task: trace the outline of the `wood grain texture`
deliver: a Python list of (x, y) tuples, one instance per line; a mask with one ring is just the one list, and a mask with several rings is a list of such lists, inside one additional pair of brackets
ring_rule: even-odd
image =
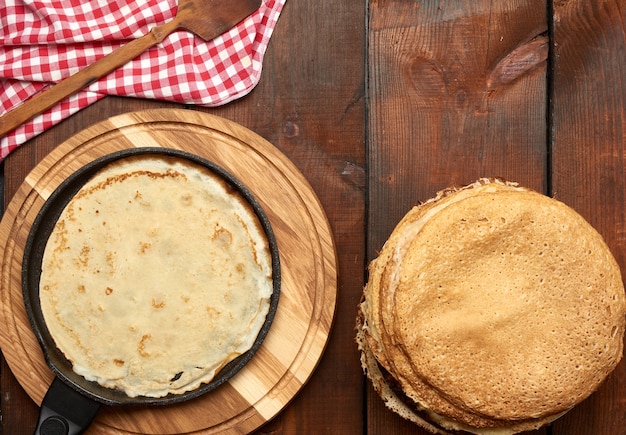
[[(409, 206), (432, 196), (436, 190), (451, 184), (463, 184), (483, 175), (501, 175), (560, 198), (581, 212), (603, 234), (624, 269), (624, 100), (626, 96), (623, 0), (490, 1), (449, 0), (434, 2), (397, 0), (344, 1), (322, 0), (315, 2), (286, 2), (265, 57), (260, 84), (246, 97), (216, 109), (192, 108), (231, 119), (255, 131), (287, 155), (309, 181), (325, 210), (336, 240), (339, 274), (336, 317), (328, 346), (312, 378), (281, 413), (255, 433), (288, 434), (422, 434), (386, 410), (362, 375), (354, 341), (354, 318), (363, 283), (365, 259), (371, 259)], [(60, 143), (90, 125), (114, 115), (148, 108), (181, 106), (163, 102), (107, 97), (19, 148), (5, 163), (5, 202), (11, 198), (30, 169)], [(624, 435), (626, 410), (625, 371), (623, 362), (607, 386), (550, 429), (555, 434)], [(37, 409), (4, 365), (0, 387), (3, 435), (31, 434)], [(551, 54), (546, 68), (546, 41)]]
[[(621, 267), (623, 275), (626, 270), (626, 149), (626, 4), (622, 1), (597, 0), (593, 2), (577, 1), (555, 1), (552, 19), (553, 33), (553, 55), (551, 81), (551, 117), (552, 193), (584, 216), (604, 237)], [(626, 435), (626, 361), (623, 360), (607, 381), (595, 394), (554, 425), (553, 434), (558, 435)]]
[[(363, 283), (365, 186), (365, 115), (364, 80), (365, 2), (323, 0), (316, 2), (286, 2), (264, 58), (260, 82), (248, 96), (217, 108), (187, 107), (194, 110), (215, 114), (237, 122), (259, 134), (282, 151), (303, 173), (317, 194), (325, 210), (334, 234), (337, 248), (339, 275), (336, 315), (329, 343), (314, 375), (285, 409), (256, 433), (278, 434), (361, 433), (363, 425), (363, 379), (354, 338), (354, 318)], [(5, 201), (10, 200), (28, 172), (57, 145), (88, 126), (112, 116), (142, 109), (183, 106), (164, 102), (115, 97), (108, 97), (63, 121), (59, 125), (21, 146), (5, 162)], [(9, 435), (31, 434), (37, 414), (35, 405), (5, 367), (2, 371), (2, 433)]]
[(29, 228), (44, 202), (59, 184), (77, 169), (99, 157), (121, 149), (155, 146), (185, 150), (217, 163), (242, 181), (265, 209), (277, 239), (281, 260), (281, 297), (275, 319), (266, 340), (250, 362), (224, 386), (200, 398), (184, 404), (158, 408), (105, 407), (99, 414), (90, 433), (149, 433), (154, 434), (204, 432), (247, 433), (257, 428), (280, 412), (311, 376), (325, 348), (335, 311), (336, 293), (336, 261), (333, 239), (324, 213), (314, 193), (300, 172), (273, 146), (252, 132), (224, 119), (185, 110), (160, 110), (121, 115), (86, 129), (55, 148), (28, 176), (8, 206), (0, 230), (0, 240), (4, 249), (0, 276), (2, 309), (0, 319), (5, 327), (0, 334), (1, 347), (12, 371), (35, 402), (40, 403), (52, 377), (29, 325), (21, 299), (21, 259)]
[[(367, 259), (374, 258), (398, 221), (412, 206), (433, 196), (439, 190), (449, 186), (468, 184), (481, 177), (503, 177), (541, 191), (546, 187), (547, 156), (546, 137), (547, 66), (548, 48), (546, 5), (545, 1), (523, 0), (502, 2), (482, 1), (411, 2), (399, 0), (375, 0), (370, 2), (369, 42), (368, 161), (368, 202)], [(426, 434), (388, 411), (370, 387), (367, 391), (367, 434)]]
[[(80, 120), (75, 117), (71, 117), (67, 120), (14, 151), (3, 163), (5, 167), (5, 207), (22, 184), (27, 174), (53, 149), (73, 134), (96, 122), (103, 120), (110, 116), (130, 110), (137, 110), (160, 107), (175, 107), (176, 105), (151, 101), (122, 98), (108, 98), (105, 104), (97, 103), (80, 112)], [(17, 381), (7, 365), (3, 356), (0, 381), (2, 425), (0, 427), (0, 434), (32, 434), (37, 421), (39, 410), (37, 406)]]
[(365, 233), (365, 131), (364, 48), (365, 2), (328, 0), (312, 1), (293, 1), (287, 0), (270, 44), (271, 57), (265, 57), (262, 81), (249, 97), (221, 109), (217, 112), (230, 119), (236, 119), (270, 141), (289, 157), (303, 173), (316, 192), (328, 216), (336, 240), (339, 268), (339, 286), (336, 317), (327, 349), (314, 375), (288, 407), (259, 432), (273, 434), (361, 434), (363, 425), (363, 381), (354, 334), (356, 308), (363, 285)]
[(481, 177), (503, 177), (542, 191), (545, 187), (546, 159), (546, 104), (547, 27), (545, 2), (536, 0), (500, 1), (410, 2), (395, 0), (370, 1), (369, 68), (369, 173), (370, 197), (370, 223), (368, 257), (372, 257), (398, 221), (411, 206), (434, 195), (437, 190), (454, 185), (465, 185)]

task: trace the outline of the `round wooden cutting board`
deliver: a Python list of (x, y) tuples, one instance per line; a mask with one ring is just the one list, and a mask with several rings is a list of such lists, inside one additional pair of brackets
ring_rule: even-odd
[(279, 305), (269, 334), (250, 362), (227, 383), (201, 397), (180, 404), (152, 407), (103, 406), (88, 432), (94, 434), (250, 433), (277, 415), (299, 391), (315, 370), (327, 343), (335, 311), (337, 286), (337, 272), (334, 242), (327, 218), (312, 188), (294, 165), (270, 143), (242, 126), (221, 118), (195, 111), (163, 109), (138, 112), (116, 116), (82, 131), (57, 147), (32, 170), (9, 205), (0, 225), (0, 245), (2, 249), (0, 276), (0, 347), (11, 369), (22, 386), (34, 401), (40, 404), (53, 378), (28, 320), (22, 297), (21, 270), (24, 247), (31, 226), (44, 202), (61, 182), (83, 165), (112, 152), (135, 147), (164, 147), (187, 151), (217, 163), (236, 177), (252, 192), (268, 216), (275, 234), (280, 254), (282, 281)]

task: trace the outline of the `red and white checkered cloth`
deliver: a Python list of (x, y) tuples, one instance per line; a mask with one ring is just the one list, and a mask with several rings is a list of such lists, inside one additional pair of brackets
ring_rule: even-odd
[[(108, 95), (130, 96), (206, 106), (221, 105), (247, 94), (258, 82), (261, 73), (263, 57), (276, 22), (286, 0), (264, 0), (260, 8), (234, 28), (208, 43), (186, 31), (176, 32), (137, 58), (0, 139), (0, 161), (21, 144), (83, 108)], [(153, 27), (173, 19), (177, 10), (177, 0), (3, 0), (0, 5), (0, 114), (4, 113), (40, 91), (65, 78), (131, 40), (144, 35)]]

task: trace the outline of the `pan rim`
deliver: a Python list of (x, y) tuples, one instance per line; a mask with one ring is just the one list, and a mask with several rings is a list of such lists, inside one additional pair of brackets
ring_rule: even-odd
[[(80, 167), (59, 184), (44, 203), (31, 226), (25, 246), (22, 264), (22, 293), (27, 315), (32, 329), (43, 352), (46, 363), (56, 377), (80, 394), (100, 403), (108, 405), (167, 405), (190, 400), (210, 392), (226, 382), (244, 368), (261, 346), (270, 329), (278, 307), (281, 289), (280, 256), (276, 239), (269, 218), (257, 200), (244, 183), (221, 166), (212, 161), (189, 152), (177, 149), (158, 147), (139, 147), (120, 150), (100, 157)], [(56, 346), (45, 324), (39, 303), (39, 277), (41, 273), (41, 260), (45, 244), (60, 214), (70, 200), (91, 177), (108, 165), (126, 158), (151, 155), (179, 158), (201, 166), (217, 175), (237, 192), (252, 208), (260, 223), (268, 241), (271, 256), (273, 287), (269, 309), (262, 327), (251, 348), (225, 366), (210, 382), (201, 384), (198, 388), (179, 394), (171, 393), (163, 397), (129, 396), (123, 391), (105, 387), (94, 381), (90, 381), (72, 370), (71, 363)]]

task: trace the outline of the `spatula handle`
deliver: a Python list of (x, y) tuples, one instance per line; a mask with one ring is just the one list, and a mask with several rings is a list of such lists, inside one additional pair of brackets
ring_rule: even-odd
[(148, 49), (160, 42), (171, 33), (178, 28), (178, 22), (174, 20), (161, 26), (154, 27), (149, 33), (124, 45), (85, 68), (32, 98), (0, 117), (0, 138), (22, 124), (84, 88), (135, 58)]

